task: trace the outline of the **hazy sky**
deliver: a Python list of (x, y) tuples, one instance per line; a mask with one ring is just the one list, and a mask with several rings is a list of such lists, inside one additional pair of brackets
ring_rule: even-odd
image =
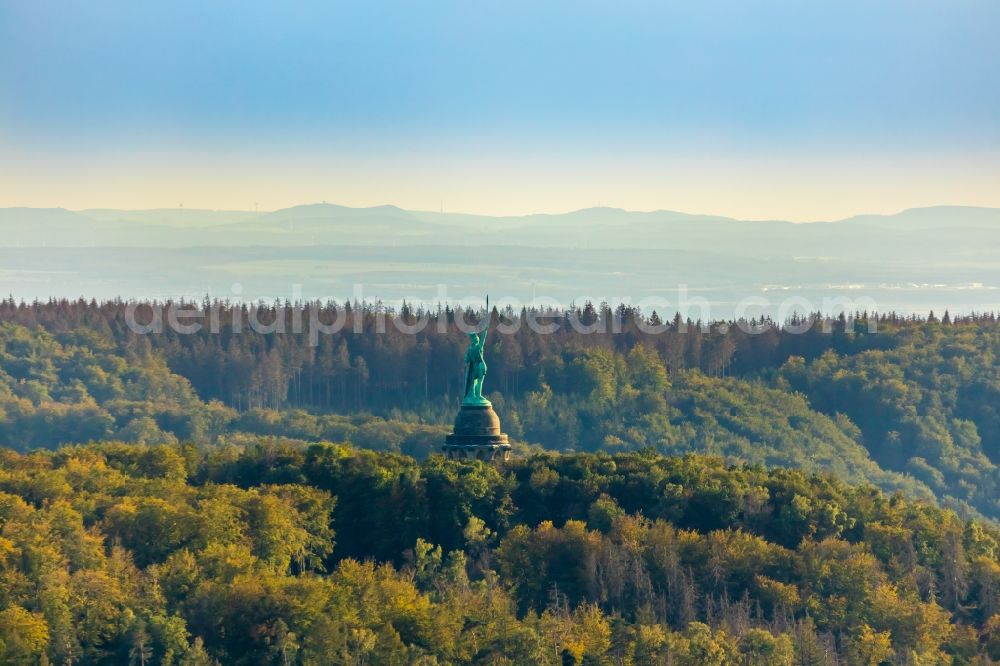
[(0, 206), (143, 207), (273, 208), (324, 200), (351, 205), (396, 204), (407, 208), (497, 213), (570, 210), (599, 204), (636, 209), (666, 208), (753, 218), (823, 219), (943, 203), (1000, 206), (1000, 3), (995, 0), (788, 0), (689, 0), (685, 2), (555, 0), (346, 2), (0, 0)]

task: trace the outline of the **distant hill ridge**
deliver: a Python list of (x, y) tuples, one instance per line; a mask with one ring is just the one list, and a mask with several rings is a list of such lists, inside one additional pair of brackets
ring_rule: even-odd
[[(782, 242), (796, 255), (811, 254), (813, 249), (833, 250), (841, 239), (853, 247), (859, 233), (875, 234), (886, 231), (932, 232), (936, 230), (975, 229), (991, 234), (1000, 232), (1000, 208), (945, 206), (911, 209), (891, 215), (861, 215), (833, 222), (797, 223), (777, 220), (755, 221), (666, 210), (644, 212), (598, 207), (557, 214), (542, 213), (516, 216), (497, 216), (405, 210), (391, 205), (358, 208), (320, 202), (264, 212), (188, 209), (160, 209), (136, 210), (95, 209), (74, 211), (58, 208), (0, 208), (0, 247), (58, 246), (62, 247), (123, 246), (156, 247), (344, 244), (378, 244), (391, 242), (397, 237), (418, 244), (462, 244), (484, 238), (504, 245), (661, 248), (698, 247), (710, 242), (717, 250), (720, 232), (731, 234), (740, 251), (752, 252), (761, 240), (773, 249)], [(866, 240), (884, 240), (876, 235)]]
[[(405, 210), (394, 206), (359, 208), (318, 202), (269, 212), (180, 209), (123, 210), (0, 209), (0, 293), (31, 299), (53, 296), (138, 297), (228, 295), (238, 281), (246, 298), (289, 297), (292, 284), (302, 284), (310, 296), (344, 298), (363, 285), (364, 296), (392, 301), (439, 298), (437, 285), (445, 284), (456, 298), (503, 289), (513, 298), (552, 297), (564, 303), (576, 300), (662, 295), (676, 300), (679, 285), (712, 302), (715, 316), (730, 316), (740, 299), (788, 293), (816, 301), (840, 294), (871, 297), (883, 309), (925, 313), (930, 309), (968, 311), (1000, 308), (1000, 208), (949, 206), (911, 209), (891, 215), (861, 215), (833, 222), (753, 221), (665, 210), (641, 212), (601, 207), (562, 213), (496, 217), (459, 213)], [(490, 253), (468, 253), (468, 247), (491, 247)]]
[(632, 210), (623, 208), (603, 206), (588, 207), (560, 213), (539, 212), (516, 215), (492, 215), (455, 212), (408, 210), (392, 205), (380, 205), (368, 207), (353, 207), (323, 202), (324, 203), (303, 204), (276, 210), (271, 213), (305, 210), (323, 210), (349, 212), (353, 214), (361, 214), (382, 212), (398, 214), (411, 214), (419, 217), (430, 216), (442, 216), (481, 217), (501, 219), (548, 218), (573, 217), (578, 218), (606, 219), (620, 217), (645, 217), (661, 219), (682, 219), (757, 222), (782, 222), (794, 224), (804, 224), (901, 220), (933, 219), (937, 216), (953, 215), (964, 216), (994, 223), (1000, 223), (1000, 207), (988, 207), (953, 205), (940, 205), (925, 207), (916, 207), (889, 214), (876, 214), (864, 213), (838, 220), (820, 221), (798, 221), (771, 219), (736, 218), (705, 213), (694, 213), (669, 209), (658, 209), (647, 211)]
[(876, 214), (864, 213), (837, 220), (822, 221), (758, 220), (662, 209), (647, 211), (636, 211), (620, 208), (597, 206), (560, 213), (531, 213), (520, 215), (490, 215), (454, 212), (407, 210), (394, 205), (355, 207), (324, 202), (297, 205), (272, 211), (254, 211), (186, 208), (116, 209), (107, 208), (75, 210), (59, 208), (9, 207), (0, 209), (0, 226), (14, 221), (29, 222), (77, 220), (81, 222), (138, 222), (188, 225), (195, 220), (236, 223), (252, 221), (262, 218), (286, 219), (298, 216), (359, 217), (376, 218), (380, 216), (413, 219), (443, 220), (469, 218), (507, 220), (562, 220), (605, 222), (621, 222), (638, 220), (677, 221), (777, 223), (802, 225), (811, 224), (872, 224), (938, 226), (991, 226), (1000, 224), (1000, 208), (952, 205), (941, 205), (906, 209), (892, 214)]

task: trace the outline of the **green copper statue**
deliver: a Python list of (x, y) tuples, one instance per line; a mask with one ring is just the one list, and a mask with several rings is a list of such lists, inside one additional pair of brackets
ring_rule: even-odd
[(482, 391), (487, 369), (483, 354), (485, 342), (489, 328), (490, 313), (487, 297), (487, 322), (482, 332), (478, 334), (474, 332), (469, 333), (470, 343), (465, 353), (464, 360), (467, 365), (464, 396), (462, 401), (462, 405), (491, 405), (490, 401), (483, 397)]
[[(446, 436), (442, 450), (451, 458), (491, 461), (496, 460), (509, 460), (511, 451), (508, 435), (502, 432), (500, 421), (489, 400), (483, 397), (483, 385), (487, 370), (484, 354), (484, 349), (492, 318), (487, 296), (486, 318), (480, 332), (469, 332), (469, 345), (464, 356), (466, 366), (465, 385), (460, 408), (456, 417), (452, 433)], [(502, 339), (497, 339), (496, 348), (500, 346)]]

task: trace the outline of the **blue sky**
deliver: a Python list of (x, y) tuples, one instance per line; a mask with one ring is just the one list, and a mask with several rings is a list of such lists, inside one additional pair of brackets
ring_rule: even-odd
[(0, 0), (0, 205), (137, 207), (185, 205), (219, 208), (271, 208), (319, 200), (502, 213), (562, 210), (601, 204), (640, 209), (669, 208), (740, 216), (813, 219), (939, 203), (1000, 204), (1000, 3), (993, 1), (597, 2), (187, 2)]

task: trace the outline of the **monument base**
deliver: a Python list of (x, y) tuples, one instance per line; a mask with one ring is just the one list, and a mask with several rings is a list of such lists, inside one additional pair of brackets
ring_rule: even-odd
[(499, 418), (487, 400), (485, 404), (463, 404), (455, 420), (454, 432), (447, 436), (443, 450), (449, 458), (491, 460), (509, 460), (511, 448), (506, 434), (501, 432)]

